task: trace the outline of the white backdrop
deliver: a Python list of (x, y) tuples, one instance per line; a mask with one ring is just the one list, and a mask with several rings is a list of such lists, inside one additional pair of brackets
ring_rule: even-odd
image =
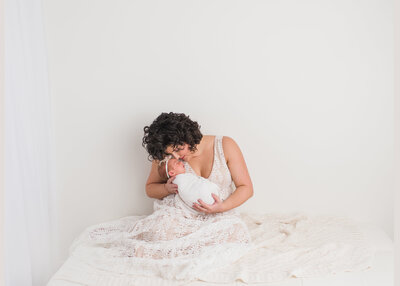
[(52, 275), (57, 262), (51, 260), (59, 257), (52, 251), (60, 248), (55, 245), (58, 232), (55, 226), (57, 222), (54, 177), (54, 136), (52, 128), (51, 100), (49, 90), (47, 68), (47, 57), (43, 21), (42, 0), (5, 0), (4, 5), (4, 88), (4, 105), (1, 105), (4, 111), (4, 165), (4, 181), (0, 180), (4, 188), (4, 203), (0, 208), (5, 221), (0, 230), (4, 235), (4, 252), (0, 250), (0, 255), (4, 257), (4, 285), (0, 280), (0, 285), (11, 286), (40, 286), (45, 285)]
[(357, 220), (375, 223), (393, 237), (393, 29), (392, 0), (350, 1), (338, 0), (236, 1), (225, 0), (201, 1), (136, 1), (44, 0), (49, 66), (50, 88), (53, 100), (56, 140), (58, 216), (60, 253), (58, 259), (60, 264), (66, 258), (71, 241), (88, 225), (129, 215), (151, 213), (153, 200), (145, 196), (144, 186), (150, 167), (145, 150), (140, 146), (144, 127), (163, 111), (184, 112), (200, 123), (204, 134), (218, 134), (230, 136), (237, 141), (243, 152), (254, 184), (255, 195), (239, 210), (259, 212), (284, 212), (299, 211), (345, 215)]

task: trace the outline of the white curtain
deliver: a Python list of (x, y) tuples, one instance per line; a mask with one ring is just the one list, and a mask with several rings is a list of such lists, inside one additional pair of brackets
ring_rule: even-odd
[(5, 0), (5, 179), (4, 238), (5, 260), (5, 278), (6, 286), (45, 286), (54, 269), (52, 269), (55, 245), (54, 212), (54, 180), (52, 146), (51, 104), (48, 90), (47, 67), (42, 14), (42, 4), (40, 0)]

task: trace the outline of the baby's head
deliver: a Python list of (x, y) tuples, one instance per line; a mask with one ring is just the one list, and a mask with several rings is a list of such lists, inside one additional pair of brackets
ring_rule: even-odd
[(158, 172), (160, 176), (163, 180), (167, 180), (171, 177), (175, 176), (179, 174), (185, 173), (185, 168), (183, 162), (174, 158), (170, 158), (169, 160), (168, 157), (165, 161), (161, 161), (158, 168)]

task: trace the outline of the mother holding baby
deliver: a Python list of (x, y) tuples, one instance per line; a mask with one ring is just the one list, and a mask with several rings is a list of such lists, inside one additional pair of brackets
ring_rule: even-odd
[[(178, 192), (178, 186), (173, 183), (175, 177), (170, 178), (165, 183), (158, 172), (158, 165), (167, 155), (171, 155), (176, 159), (180, 159), (184, 161), (185, 169), (202, 177), (207, 178), (220, 186), (225, 191), (220, 195), (225, 196), (221, 199), (218, 195), (213, 195), (215, 202), (211, 205), (206, 204), (200, 200), (193, 207), (200, 212), (207, 214), (221, 213), (233, 209), (242, 204), (253, 195), (253, 186), (247, 168), (245, 161), (239, 147), (232, 138), (225, 136), (202, 135), (199, 124), (184, 114), (171, 113), (163, 113), (155, 119), (151, 125), (144, 128), (145, 135), (143, 138), (143, 145), (146, 149), (152, 162), (152, 167), (146, 185), (146, 192), (149, 197), (158, 199), (162, 199), (167, 196)], [(229, 191), (232, 182), (236, 186), (236, 190)]]
[[(149, 126), (144, 127), (143, 145), (148, 152), (148, 158), (153, 161), (146, 185), (146, 192), (148, 196), (155, 199), (153, 213), (146, 216), (132, 216), (90, 227), (76, 242), (70, 249), (76, 248), (75, 255), (79, 255), (81, 246), (81, 257), (98, 268), (131, 275), (139, 282), (142, 276), (151, 277), (145, 279), (169, 279), (190, 281), (198, 279), (211, 282), (226, 281), (235, 281), (234, 273), (224, 274), (223, 267), (229, 267), (249, 251), (253, 246), (248, 229), (235, 208), (243, 203), (253, 195), (253, 186), (242, 153), (234, 140), (226, 136), (201, 135), (199, 124), (183, 113), (161, 113)], [(174, 167), (193, 175), (188, 177), (204, 180), (217, 186), (213, 195), (214, 203), (208, 204), (200, 199), (190, 207), (182, 207), (178, 200), (179, 192), (178, 187), (175, 183)], [(166, 156), (177, 159), (173, 165), (165, 161)], [(162, 170), (167, 171), (170, 178), (164, 177)], [(168, 165), (160, 169), (160, 163)]]
[[(149, 126), (144, 127), (143, 145), (148, 152), (152, 165), (146, 184), (146, 192), (149, 197), (159, 199), (154, 202), (154, 212), (144, 224), (156, 222), (151, 231), (149, 240), (156, 241), (171, 241), (166, 256), (176, 258), (190, 256), (201, 264), (208, 264), (206, 258), (218, 256), (216, 263), (200, 267), (199, 272), (192, 269), (191, 275), (195, 275), (208, 268), (214, 268), (228, 264), (237, 259), (247, 251), (251, 241), (247, 227), (241, 219), (235, 208), (243, 203), (253, 195), (253, 187), (242, 152), (237, 144), (232, 138), (225, 136), (202, 135), (199, 124), (182, 113), (170, 113), (160, 114)], [(192, 205), (193, 209), (197, 210), (197, 214), (185, 212), (177, 203), (175, 197), (179, 191), (178, 186), (174, 183), (175, 175), (166, 180), (159, 172), (159, 166), (166, 156), (172, 157), (183, 161), (186, 173), (190, 173), (205, 178), (219, 186), (219, 193), (212, 195), (214, 199), (214, 204), (207, 204), (200, 199)], [(151, 247), (144, 246), (140, 249), (145, 257), (158, 257), (159, 253)], [(184, 277), (183, 273), (175, 273), (179, 277)]]

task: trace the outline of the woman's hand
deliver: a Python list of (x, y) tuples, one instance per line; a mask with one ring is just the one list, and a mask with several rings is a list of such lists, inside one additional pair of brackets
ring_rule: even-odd
[(194, 203), (192, 207), (198, 211), (208, 214), (219, 213), (224, 211), (223, 205), (223, 201), (215, 194), (213, 192), (212, 196), (214, 199), (215, 200), (213, 204), (211, 205), (207, 204), (203, 201), (200, 199), (197, 201), (200, 203)]
[(170, 178), (169, 178), (167, 182), (167, 183), (164, 184), (165, 189), (166, 189), (169, 194), (177, 194), (178, 192), (178, 185), (177, 185), (171, 182), (175, 179), (175, 176), (174, 176)]

